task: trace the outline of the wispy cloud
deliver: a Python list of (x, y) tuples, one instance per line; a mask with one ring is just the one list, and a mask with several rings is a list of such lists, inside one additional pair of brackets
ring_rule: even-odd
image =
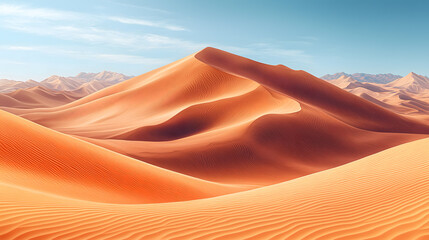
[(112, 46), (124, 47), (130, 49), (138, 50), (151, 49), (162, 49), (171, 48), (189, 50), (195, 51), (204, 47), (204, 44), (197, 43), (180, 39), (157, 34), (147, 33), (149, 34), (135, 34), (112, 30), (108, 30), (95, 27), (76, 26), (68, 25), (53, 25), (47, 24), (43, 25), (27, 23), (23, 24), (18, 21), (10, 22), (6, 27), (13, 30), (44, 36), (49, 36), (66, 40), (71, 40), (89, 43), (94, 43), (104, 44)]
[(155, 21), (120, 17), (107, 17), (83, 14), (52, 9), (40, 8), (32, 8), (25, 6), (0, 4), (0, 27), (26, 33), (44, 36), (48, 36), (65, 40), (79, 41), (83, 43), (98, 44), (105, 44), (111, 46), (117, 46), (135, 50), (163, 48), (172, 48), (188, 50), (198, 50), (202, 45), (197, 43), (159, 34), (151, 33), (147, 28), (145, 33), (140, 33), (128, 32), (121, 30), (116, 30), (105, 28), (109, 24), (103, 24), (103, 21), (115, 21), (125, 24), (149, 26), (155, 29), (167, 29), (173, 31), (184, 31), (184, 27), (164, 23)]
[(117, 16), (109, 17), (78, 13), (78, 12), (65, 11), (53, 9), (45, 8), (34, 8), (23, 5), (4, 4), (0, 4), (0, 16), (6, 17), (4, 16), (15, 18), (12, 20), (17, 20), (18, 16), (21, 22), (29, 22), (27, 20), (32, 20), (36, 19), (41, 20), (47, 20), (51, 21), (53, 20), (70, 22), (76, 20), (84, 20), (91, 22), (92, 20), (113, 21), (119, 22), (124, 24), (128, 24), (152, 27), (165, 29), (173, 31), (182, 31), (187, 30), (186, 28), (181, 26), (170, 24), (163, 22), (145, 19), (141, 19), (129, 18)]
[(34, 51), (35, 49), (34, 47), (26, 46), (3, 46), (5, 47), (0, 47), (0, 49), (12, 50), (25, 51)]
[(162, 28), (174, 31), (183, 31), (187, 30), (187, 29), (181, 26), (172, 25), (154, 21), (139, 19), (128, 18), (118, 17), (110, 17), (109, 19), (113, 21), (119, 22), (124, 24), (128, 24), (146, 26)]
[(0, 15), (5, 16), (20, 17), (34, 19), (58, 20), (69, 20), (74, 19), (78, 17), (77, 13), (70, 12), (51, 9), (41, 8), (32, 8), (20, 5), (4, 4), (0, 4)]
[(45, 54), (66, 56), (81, 59), (95, 59), (107, 62), (118, 62), (130, 64), (155, 65), (167, 64), (170, 60), (169, 59), (155, 58), (150, 58), (142, 56), (135, 55), (119, 54), (97, 53), (85, 51), (67, 50), (63, 48), (59, 48), (48, 46), (13, 46), (0, 46), (0, 50), (17, 51), (29, 51), (40, 52)]
[(134, 4), (128, 3), (122, 0), (114, 1), (104, 0), (121, 6), (124, 6), (128, 8), (132, 8), (134, 9), (136, 8), (147, 11), (155, 12), (159, 14), (163, 14), (166, 15), (171, 14), (171, 12), (164, 9), (155, 8), (151, 7)]

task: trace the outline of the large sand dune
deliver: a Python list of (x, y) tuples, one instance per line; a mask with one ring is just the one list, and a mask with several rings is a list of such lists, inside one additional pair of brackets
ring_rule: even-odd
[(96, 203), (69, 198), (64, 198), (36, 191), (13, 184), (0, 183), (0, 239), (203, 239), (366, 239), (427, 239), (429, 235), (429, 181), (427, 172), (429, 171), (429, 138), (398, 146), (342, 166), (279, 184), (258, 189), (214, 198), (174, 203), (133, 205)]
[(158, 69), (107, 88), (68, 104), (53, 108), (41, 109), (6, 109), (42, 125), (157, 166), (199, 178), (220, 183), (265, 185), (284, 181), (344, 164), (399, 144), (425, 137), (429, 130), (428, 126), (418, 121), (401, 116), (338, 88), (303, 71), (296, 71), (283, 66), (267, 65), (212, 48), (207, 49)]
[(102, 148), (43, 127), (0, 110), (0, 181), (17, 185), (39, 191), (69, 197), (102, 202), (139, 203), (179, 201), (215, 196), (242, 190), (245, 186), (222, 185), (190, 177), (149, 165)]

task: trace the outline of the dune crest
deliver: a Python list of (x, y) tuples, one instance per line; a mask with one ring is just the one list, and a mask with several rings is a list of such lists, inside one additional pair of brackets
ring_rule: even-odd
[(281, 92), (297, 100), (323, 109), (329, 112), (339, 119), (353, 126), (366, 130), (392, 132), (423, 133), (429, 133), (428, 126), (403, 117), (353, 95), (334, 87), (330, 84), (304, 71), (298, 71), (282, 66), (276, 66), (263, 64), (214, 48), (206, 48), (195, 55), (197, 59), (201, 60), (209, 65), (230, 73), (236, 75), (253, 80), (271, 88)]

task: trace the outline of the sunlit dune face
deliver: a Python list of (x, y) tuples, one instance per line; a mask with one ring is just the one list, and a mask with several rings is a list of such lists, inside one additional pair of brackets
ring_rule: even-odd
[[(426, 218), (429, 188), (427, 176), (429, 152), (427, 150), (428, 138), (399, 146), (343, 166), (287, 182), (255, 190), (213, 198), (194, 201), (163, 204), (103, 204), (56, 196), (9, 184), (0, 184), (2, 195), (0, 207), (1, 235), (3, 239), (15, 239), (19, 237), (46, 238), (67, 238), (71, 236), (82, 237), (90, 236), (97, 239), (126, 239), (132, 236), (138, 239), (163, 239), (167, 238), (184, 239), (213, 239), (214, 237), (226, 239), (239, 239), (252, 237), (256, 239), (395, 239), (425, 239), (428, 233), (423, 229), (428, 223)], [(60, 215), (61, 221), (57, 222)]]

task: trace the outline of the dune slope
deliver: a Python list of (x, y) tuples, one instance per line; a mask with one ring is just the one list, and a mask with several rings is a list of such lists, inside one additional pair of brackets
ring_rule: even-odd
[(159, 168), (133, 159), (43, 127), (6, 112), (0, 110), (0, 181), (40, 191), (63, 196), (101, 202), (138, 203), (162, 202), (188, 200), (215, 196), (242, 190), (241, 186), (222, 185), (190, 177)]
[(335, 168), (279, 184), (258, 189), (214, 198), (175, 203), (134, 205), (122, 204), (104, 204), (59, 197), (34, 191), (9, 184), (0, 184), (0, 239), (58, 238), (63, 239), (300, 239), (316, 239), (320, 240), (341, 239), (427, 239), (429, 235), (429, 181), (428, 177), (429, 165), (428, 138), (398, 146), (354, 162)]

